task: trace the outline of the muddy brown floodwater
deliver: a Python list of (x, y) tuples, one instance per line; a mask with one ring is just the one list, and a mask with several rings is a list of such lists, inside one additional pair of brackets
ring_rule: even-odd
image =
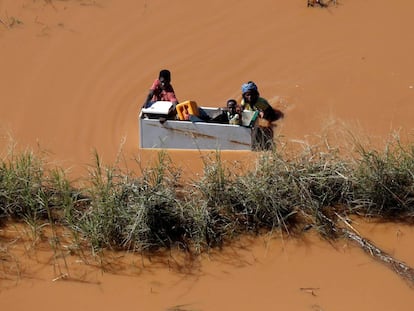
[[(155, 158), (156, 152), (139, 150), (137, 115), (148, 90), (160, 69), (167, 68), (172, 71), (172, 83), (180, 101), (193, 100), (203, 106), (224, 106), (228, 98), (240, 98), (240, 85), (249, 80), (255, 81), (261, 94), (285, 114), (285, 118), (277, 122), (276, 132), (289, 143), (300, 145), (333, 130), (335, 142), (342, 143), (340, 133), (350, 133), (373, 144), (380, 144), (396, 131), (402, 139), (411, 139), (414, 110), (414, 61), (413, 20), (414, 1), (342, 0), (328, 8), (308, 8), (305, 0), (276, 1), (216, 0), (203, 1), (127, 0), (0, 0), (0, 148), (3, 157), (13, 143), (17, 149), (38, 148), (47, 152), (50, 160), (76, 176), (84, 174), (96, 150), (105, 162), (113, 164), (121, 153), (124, 163), (133, 170), (137, 158), (145, 163)], [(3, 310), (117, 310), (129, 308), (144, 310), (351, 310), (411, 310), (414, 303), (414, 290), (389, 268), (376, 261), (350, 242), (340, 241), (332, 245), (309, 233), (305, 239), (267, 238), (244, 239), (220, 252), (204, 255), (189, 267), (179, 269), (165, 263), (149, 262), (142, 268), (141, 256), (125, 254), (120, 260), (126, 262), (124, 268), (106, 272), (75, 261), (69, 267), (76, 280), (53, 280), (56, 276), (55, 265), (49, 261), (53, 254), (40, 249), (36, 256), (23, 253), (17, 258), (27, 273), (16, 281), (0, 279), (0, 302)], [(414, 228), (399, 224), (364, 224), (357, 228), (384, 250), (414, 267)], [(190, 177), (201, 173), (203, 162), (199, 152), (172, 151), (171, 158)], [(249, 152), (227, 152), (222, 154), (225, 160), (252, 162), (256, 156)]]

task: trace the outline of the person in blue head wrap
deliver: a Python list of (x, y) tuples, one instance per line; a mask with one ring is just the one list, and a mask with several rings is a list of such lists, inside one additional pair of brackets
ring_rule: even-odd
[(253, 81), (249, 81), (243, 84), (241, 88), (242, 92), (242, 98), (241, 105), (244, 110), (251, 110), (256, 111), (257, 109), (260, 113), (260, 117), (270, 122), (276, 121), (279, 117), (277, 116), (276, 112), (272, 107), (267, 100), (260, 96), (257, 85)]
[[(273, 131), (271, 122), (275, 121), (282, 117), (282, 113), (275, 110), (269, 103), (265, 98), (261, 97), (257, 85), (253, 81), (249, 81), (243, 84), (241, 88), (242, 94), (242, 98), (241, 105), (243, 110), (259, 111), (259, 119), (257, 123), (253, 128), (253, 149), (260, 150), (268, 150), (273, 148)], [(267, 122), (260, 121), (265, 119)]]

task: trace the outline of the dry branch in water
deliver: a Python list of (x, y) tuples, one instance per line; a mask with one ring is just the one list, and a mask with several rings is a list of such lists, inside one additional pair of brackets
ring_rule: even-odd
[(9, 27), (0, 17), (0, 23), (3, 24), (6, 28), (10, 28)]
[(7, 29), (10, 29), (17, 25), (23, 24), (23, 22), (17, 18), (13, 17), (13, 16), (11, 17), (7, 16), (7, 12), (6, 14), (6, 19), (0, 18), (0, 23), (4, 25)]
[(331, 228), (338, 233), (342, 233), (343, 236), (356, 243), (367, 253), (376, 259), (379, 260), (387, 265), (405, 280), (411, 288), (414, 284), (414, 269), (409, 266), (405, 263), (394, 258), (390, 255), (376, 246), (370, 241), (359, 234), (344, 218), (340, 217), (339, 218), (342, 222), (353, 230), (353, 232), (345, 228), (341, 228), (336, 225), (333, 220), (321, 213), (318, 215), (329, 223)]
[(414, 269), (409, 266), (403, 262), (396, 259), (391, 256), (374, 245), (373, 243), (357, 234), (354, 233), (346, 229), (341, 229), (347, 238), (359, 244), (361, 248), (375, 258), (387, 264), (398, 274), (412, 286), (414, 285)]
[(337, 3), (337, 1), (335, 0), (308, 0), (307, 2), (307, 6), (309, 7), (313, 7), (318, 6), (326, 8), (332, 4), (332, 5), (336, 5)]

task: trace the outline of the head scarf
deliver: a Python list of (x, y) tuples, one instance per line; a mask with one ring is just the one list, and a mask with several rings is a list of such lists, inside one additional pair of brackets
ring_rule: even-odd
[(251, 81), (248, 82), (242, 85), (241, 89), (243, 94), (249, 91), (254, 91), (258, 92), (258, 89), (255, 83)]

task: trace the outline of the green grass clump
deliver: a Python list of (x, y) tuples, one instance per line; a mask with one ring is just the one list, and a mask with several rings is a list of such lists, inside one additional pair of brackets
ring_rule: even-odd
[[(207, 247), (221, 246), (232, 237), (237, 234), (237, 227), (236, 218), (233, 212), (232, 205), (232, 198), (234, 195), (234, 180), (237, 176), (234, 171), (227, 168), (221, 158), (221, 153), (217, 151), (211, 156), (204, 157), (204, 174), (199, 180), (193, 181), (192, 188), (190, 188), (187, 196), (187, 200), (192, 208), (190, 209), (194, 220), (192, 223), (193, 227), (191, 232), (197, 232), (199, 239), (198, 247), (203, 244)], [(200, 238), (202, 237), (204, 241), (201, 243)]]
[(375, 150), (367, 150), (360, 146), (361, 160), (355, 171), (355, 200), (354, 205), (368, 216), (396, 219), (405, 218), (404, 221), (414, 221), (414, 146), (402, 146), (397, 138), (388, 144), (383, 152)]
[(44, 189), (44, 172), (42, 164), (38, 158), (34, 157), (33, 153), (28, 152), (17, 156), (13, 156), (1, 163), (0, 172), (0, 208), (2, 216), (8, 216), (18, 218), (30, 217), (35, 219), (40, 218), (44, 218), (47, 214), (45, 208), (47, 198)]
[(91, 187), (86, 191), (90, 201), (88, 206), (81, 212), (77, 213), (76, 225), (73, 229), (78, 230), (90, 243), (94, 252), (97, 252), (103, 248), (122, 249), (137, 251), (144, 251), (162, 247), (169, 247), (174, 243), (180, 242), (184, 237), (184, 227), (182, 223), (187, 222), (177, 200), (176, 181), (178, 177), (170, 166), (170, 161), (165, 153), (160, 153), (158, 163), (153, 167), (145, 170), (142, 177), (134, 177), (113, 167), (102, 167), (98, 155), (96, 159), (96, 166), (91, 172)]
[(80, 193), (73, 187), (66, 177), (64, 171), (59, 168), (47, 168), (44, 158), (31, 151), (26, 151), (17, 155), (12, 152), (0, 163), (0, 216), (3, 220), (10, 219), (18, 221), (22, 220), (34, 226), (38, 223), (47, 222), (51, 223), (58, 222), (65, 222), (69, 219), (74, 207), (80, 199)]
[(62, 215), (71, 210), (75, 200), (76, 194), (67, 180), (63, 171), (59, 168), (49, 169), (45, 169), (45, 160), (31, 152), (24, 152), (18, 155), (10, 154), (0, 165), (0, 212), (3, 217), (19, 220), (23, 219), (31, 223), (38, 221), (51, 221), (62, 219)]
[(277, 228), (289, 231), (287, 221), (294, 218), (296, 211), (297, 202), (295, 198), (294, 185), (292, 175), (286, 162), (277, 152), (272, 153), (265, 153), (260, 157), (255, 169), (238, 178), (234, 184), (231, 199), (233, 209), (243, 230), (258, 232), (262, 229), (269, 230), (273, 230)]

